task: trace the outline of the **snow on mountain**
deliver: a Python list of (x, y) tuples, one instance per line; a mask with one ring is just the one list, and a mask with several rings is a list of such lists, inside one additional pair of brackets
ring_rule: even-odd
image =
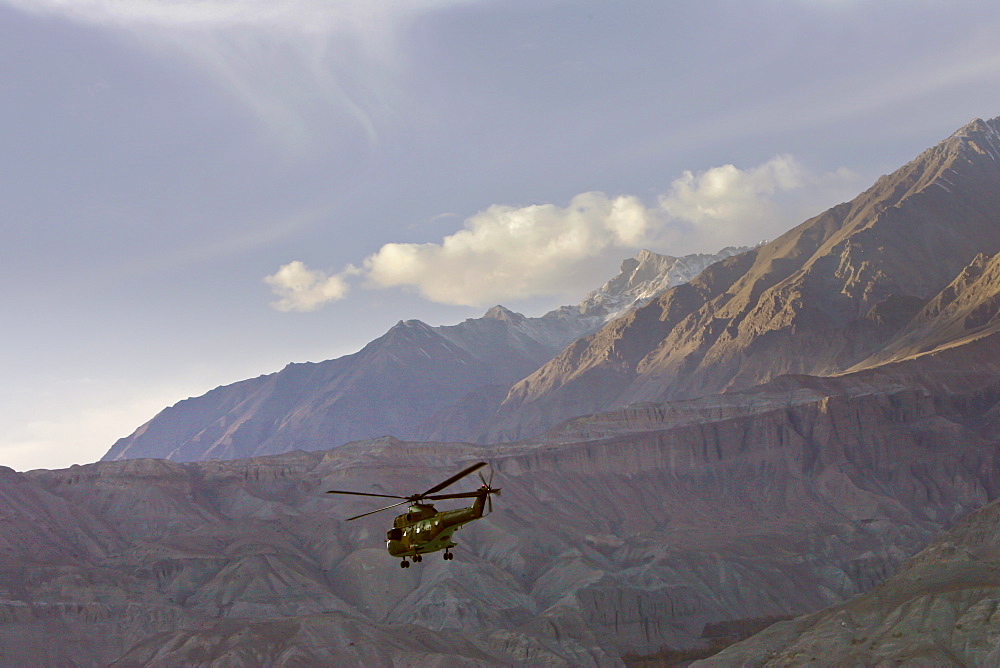
[(602, 314), (605, 320), (610, 320), (632, 307), (643, 305), (660, 293), (667, 289), (690, 281), (712, 264), (751, 249), (747, 247), (727, 247), (714, 254), (691, 254), (679, 258), (657, 254), (647, 250), (641, 251), (636, 257), (623, 262), (620, 274), (584, 298), (579, 305), (581, 312), (587, 314)]
[(618, 275), (584, 297), (578, 304), (559, 307), (538, 318), (527, 318), (500, 306), (492, 307), (483, 317), (502, 319), (537, 342), (557, 345), (560, 350), (574, 340), (591, 332), (630, 309), (643, 305), (666, 289), (688, 282), (710, 265), (751, 249), (747, 247), (727, 247), (714, 254), (702, 253), (676, 257), (654, 253), (643, 249), (635, 257), (624, 260)]

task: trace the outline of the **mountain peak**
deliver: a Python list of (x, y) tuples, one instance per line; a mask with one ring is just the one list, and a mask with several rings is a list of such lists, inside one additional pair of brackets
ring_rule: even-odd
[(630, 308), (645, 303), (668, 288), (690, 281), (709, 265), (747, 250), (748, 248), (727, 247), (714, 254), (692, 254), (681, 257), (658, 254), (646, 249), (641, 250), (635, 257), (623, 260), (619, 274), (599, 289), (589, 294), (580, 304), (580, 311), (587, 314), (610, 316), (619, 314)]
[(421, 321), (416, 319), (400, 320), (391, 328), (387, 332), (384, 336), (397, 335), (403, 335), (424, 334), (433, 332), (433, 328)]
[(513, 311), (501, 305), (496, 305), (486, 311), (483, 317), (507, 322), (521, 322), (525, 320), (525, 316), (519, 313)]
[(947, 146), (963, 154), (972, 153), (989, 156), (993, 161), (1000, 161), (1000, 117), (988, 120), (978, 118), (974, 119), (957, 130), (946, 139), (941, 142), (938, 146)]
[[(885, 347), (923, 304), (940, 292), (980, 253), (1000, 253), (1000, 228), (996, 224), (1000, 201), (1000, 120), (975, 120), (948, 139), (927, 150), (853, 199), (810, 219), (761, 247), (711, 266), (686, 286), (667, 290), (560, 355), (509, 391), (495, 433), (508, 437), (524, 437), (570, 417), (638, 402), (685, 398), (747, 388), (786, 374), (831, 375), (848, 369)], [(991, 325), (997, 308), (986, 296), (974, 304), (970, 296), (969, 310), (954, 311), (956, 321), (934, 326), (934, 340), (922, 335), (922, 342), (954, 340), (952, 333), (978, 330)], [(632, 286), (641, 284), (643, 265), (635, 261), (632, 271), (617, 277), (588, 298), (597, 305), (629, 295)], [(990, 295), (991, 282), (973, 296)], [(682, 266), (691, 256), (673, 261)]]
[(650, 261), (656, 258), (670, 257), (672, 256), (665, 256), (658, 254), (654, 253), (647, 249), (641, 249), (634, 259), (640, 264), (642, 264)]
[(422, 327), (428, 327), (423, 322), (415, 319), (411, 319), (409, 320), (400, 320), (394, 325), (392, 329), (418, 329)]
[(976, 117), (950, 135), (948, 139), (959, 137), (967, 137), (979, 133), (984, 133), (997, 132), (998, 126), (1000, 126), (1000, 117), (986, 120)]

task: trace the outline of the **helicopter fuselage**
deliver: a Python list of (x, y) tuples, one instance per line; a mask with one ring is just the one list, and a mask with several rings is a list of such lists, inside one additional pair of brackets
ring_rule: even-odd
[(386, 548), (390, 556), (402, 558), (410, 557), (419, 560), (419, 555), (446, 550), (446, 558), (450, 557), (447, 550), (457, 545), (452, 539), (454, 532), (463, 525), (482, 517), (488, 492), (484, 489), (477, 496), (472, 506), (453, 510), (437, 511), (431, 504), (415, 503), (409, 507), (408, 512), (395, 517), (393, 528), (387, 532)]

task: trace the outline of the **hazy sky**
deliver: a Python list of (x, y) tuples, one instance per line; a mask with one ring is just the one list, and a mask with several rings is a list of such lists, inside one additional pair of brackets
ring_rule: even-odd
[(456, 323), (498, 302), (531, 315), (577, 300), (615, 274), (621, 261), (643, 248), (676, 255), (765, 240), (863, 189), (971, 119), (1000, 116), (1000, 3), (953, 0), (618, 0), (0, 0), (0, 270), (4, 288), (0, 393), (0, 464), (23, 470), (90, 462), (165, 406), (223, 384), (278, 370), (289, 362), (318, 361), (354, 352), (400, 319), (419, 318), (432, 325)]

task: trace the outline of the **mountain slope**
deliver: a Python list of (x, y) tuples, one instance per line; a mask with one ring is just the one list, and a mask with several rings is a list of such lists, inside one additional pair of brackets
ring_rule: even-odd
[[(1000, 254), (991, 257), (980, 253), (950, 284), (928, 303), (892, 341), (874, 355), (847, 371), (853, 371), (888, 364), (915, 360), (928, 355), (941, 354), (952, 348), (969, 349), (984, 340), (1000, 333)], [(992, 356), (974, 355), (974, 359), (963, 365), (967, 367), (973, 362), (984, 368), (1000, 361)]]
[(898, 573), (865, 595), (822, 612), (779, 624), (694, 666), (797, 665), (815, 660), (824, 665), (1000, 665), (1000, 629), (995, 620), (1000, 597), (1000, 502), (995, 501), (972, 514), (909, 561)]
[(645, 302), (664, 288), (690, 278), (710, 263), (744, 250), (730, 247), (713, 256), (705, 254), (676, 258), (644, 251), (623, 263), (621, 273), (575, 306), (565, 306), (537, 318), (528, 318), (497, 305), (481, 317), (450, 326), (431, 327), (417, 320), (402, 321), (357, 353), (321, 363), (291, 364), (280, 372), (221, 387), (168, 408), (133, 433), (114, 444), (103, 460), (150, 457), (187, 461), (234, 458), (290, 451), (323, 449), (354, 440), (390, 435), (401, 438), (468, 440), (480, 432), (479, 421), (491, 416), (511, 385), (539, 367), (570, 342), (590, 332), (621, 311)]
[[(407, 434), (437, 410), (464, 397), (473, 387), (510, 382), (536, 367), (552, 353), (549, 348), (515, 330), (495, 310), (479, 321), (471, 321), (460, 336), (448, 336), (418, 321), (401, 322), (357, 353), (323, 363), (291, 364), (280, 372), (219, 388), (165, 410), (129, 437), (118, 441), (103, 459), (154, 457), (178, 460), (228, 459), (300, 449), (320, 449), (345, 442), (391, 433)], [(454, 341), (473, 344), (464, 347)]]
[(980, 253), (996, 254), (1000, 247), (1000, 119), (974, 121), (892, 174), (885, 176), (851, 202), (834, 207), (767, 244), (713, 266), (690, 283), (666, 291), (648, 305), (631, 312), (571, 346), (511, 389), (489, 434), (493, 438), (517, 438), (536, 433), (567, 418), (633, 402), (698, 396), (752, 386), (784, 374), (830, 374), (844, 371), (879, 351), (934, 296)]

